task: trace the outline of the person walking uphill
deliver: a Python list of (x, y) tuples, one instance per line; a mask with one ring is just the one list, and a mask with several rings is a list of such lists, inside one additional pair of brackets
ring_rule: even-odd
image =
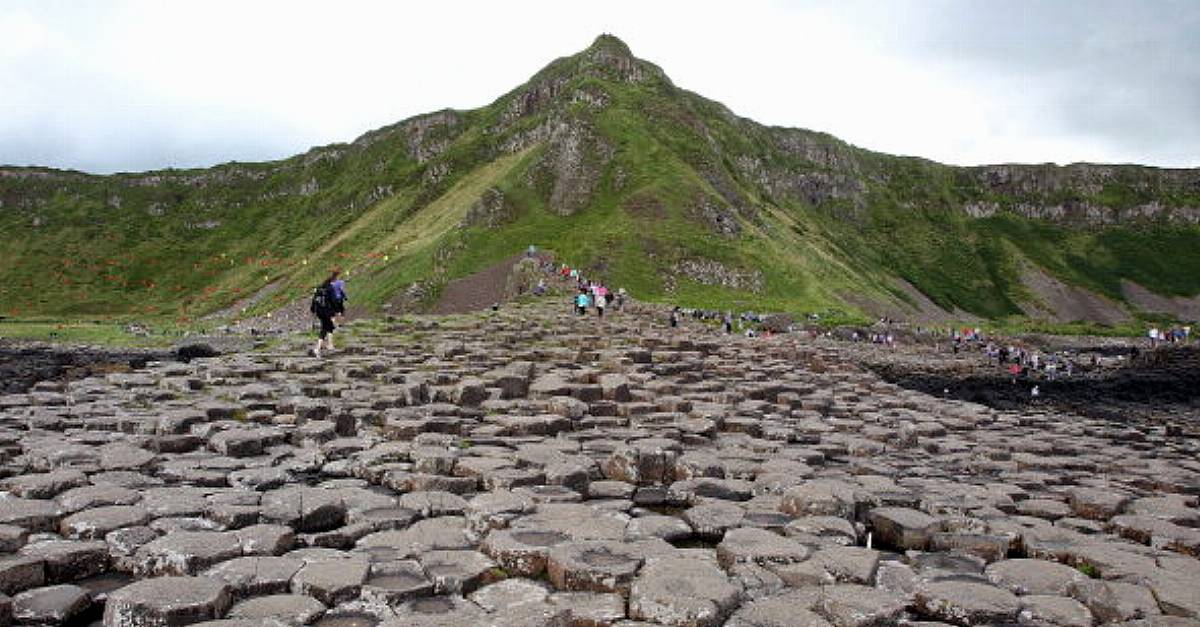
[(345, 312), (345, 304), (348, 300), (346, 289), (346, 281), (340, 277), (340, 269), (336, 269), (331, 273), (331, 278), (335, 277), (330, 284), (332, 288), (334, 296), (335, 316), (344, 316)]
[(320, 323), (320, 328), (318, 340), (310, 353), (316, 357), (320, 357), (323, 344), (329, 351), (334, 349), (332, 334), (337, 329), (333, 321), (333, 317), (344, 311), (344, 304), (334, 285), (341, 271), (335, 269), (325, 281), (315, 289), (310, 305), (310, 310), (318, 319)]

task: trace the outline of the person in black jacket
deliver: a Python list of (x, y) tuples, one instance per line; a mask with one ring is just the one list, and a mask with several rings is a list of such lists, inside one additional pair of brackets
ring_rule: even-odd
[(332, 334), (337, 329), (332, 318), (343, 310), (342, 300), (339, 296), (334, 285), (341, 271), (335, 269), (327, 279), (315, 290), (309, 310), (317, 317), (320, 323), (319, 337), (310, 354), (320, 358), (323, 345), (329, 350), (334, 350)]

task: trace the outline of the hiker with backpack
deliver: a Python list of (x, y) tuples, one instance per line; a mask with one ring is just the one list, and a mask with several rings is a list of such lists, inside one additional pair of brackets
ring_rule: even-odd
[(334, 297), (334, 307), (336, 316), (344, 316), (345, 312), (345, 304), (348, 300), (345, 287), (347, 282), (340, 277), (340, 269), (335, 269), (332, 276), (338, 276), (330, 284), (332, 288)]
[[(329, 350), (334, 350), (332, 334), (337, 329), (333, 321), (334, 316), (344, 313), (344, 282), (339, 281), (340, 270), (335, 269), (327, 279), (315, 289), (310, 305), (310, 310), (318, 319), (320, 323), (319, 339), (309, 354), (320, 358), (323, 345)], [(340, 294), (335, 284), (340, 282), (343, 287)]]

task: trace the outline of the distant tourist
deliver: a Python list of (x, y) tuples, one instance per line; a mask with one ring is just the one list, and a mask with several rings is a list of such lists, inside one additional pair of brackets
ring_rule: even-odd
[(607, 289), (602, 284), (598, 284), (594, 287), (592, 295), (598, 317), (603, 318), (606, 306), (608, 301), (607, 296)]
[(678, 327), (680, 314), (680, 307), (676, 306), (670, 311), (669, 323), (670, 327), (674, 328)]
[(577, 314), (582, 316), (586, 314), (589, 303), (588, 295), (586, 289), (580, 289), (578, 294), (576, 295), (575, 300)]

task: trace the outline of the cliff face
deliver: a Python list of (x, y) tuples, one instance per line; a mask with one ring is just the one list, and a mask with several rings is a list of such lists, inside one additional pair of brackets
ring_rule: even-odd
[(1200, 170), (1170, 170), (1127, 165), (999, 165), (963, 168), (862, 150), (823, 133), (762, 126), (673, 84), (659, 67), (636, 58), (620, 40), (604, 35), (583, 53), (556, 60), (524, 84), (479, 110), (433, 112), (280, 161), (102, 176), (37, 168), (0, 168), (0, 221), (6, 241), (0, 259), (13, 274), (0, 298), (35, 292), (7, 313), (175, 315), (186, 319), (229, 305), (269, 284), (284, 286), (254, 307), (271, 308), (302, 296), (329, 264), (344, 265), (370, 280), (359, 302), (369, 307), (393, 301), (396, 293), (434, 294), (444, 281), (478, 270), (534, 242), (651, 298), (727, 307), (795, 310), (925, 307), (927, 301), (946, 310), (985, 316), (1019, 315), (1055, 309), (1026, 278), (1038, 275), (1105, 300), (1125, 316), (1138, 313), (1126, 294), (1158, 294), (1137, 302), (1172, 302), (1200, 291), (1200, 199)]

